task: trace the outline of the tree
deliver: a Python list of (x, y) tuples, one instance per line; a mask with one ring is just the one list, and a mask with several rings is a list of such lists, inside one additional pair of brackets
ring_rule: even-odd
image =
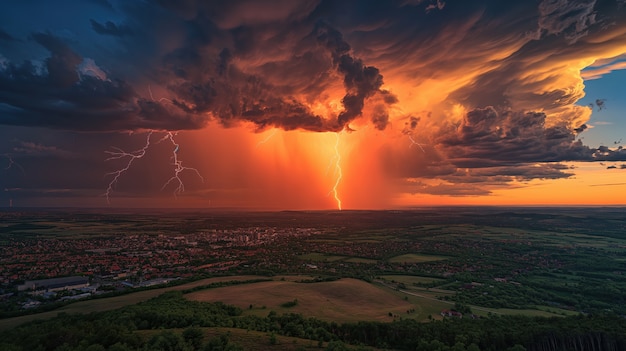
[(194, 326), (187, 328), (183, 331), (183, 337), (187, 344), (188, 344), (195, 350), (199, 350), (202, 345), (204, 334), (200, 328)]
[(458, 342), (454, 344), (450, 350), (453, 351), (465, 351), (467, 350), (464, 344), (460, 342)]
[(347, 351), (348, 349), (344, 343), (340, 341), (333, 341), (329, 342), (325, 350), (328, 351)]
[(271, 345), (275, 345), (279, 343), (278, 342), (276, 336), (274, 332), (272, 332), (271, 334), (270, 332), (269, 338), (269, 342)]
[(463, 314), (471, 314), (472, 312), (469, 306), (456, 302), (453, 309)]
[(121, 343), (117, 343), (109, 347), (108, 351), (132, 351), (133, 349), (129, 346), (125, 344)]
[(86, 351), (106, 351), (105, 347), (100, 344), (93, 344), (91, 345), (84, 350)]
[(193, 349), (190, 346), (186, 344), (181, 336), (172, 332), (173, 331), (166, 330), (156, 335), (150, 339), (146, 346), (146, 350), (173, 351), (189, 351)]

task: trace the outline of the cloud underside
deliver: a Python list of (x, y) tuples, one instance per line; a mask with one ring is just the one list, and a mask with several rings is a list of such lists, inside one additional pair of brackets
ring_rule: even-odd
[[(118, 16), (109, 20), (89, 18), (85, 24), (94, 37), (115, 44), (99, 57), (83, 43), (76, 43), (49, 32), (36, 32), (20, 39), (7, 28), (0, 28), (0, 45), (29, 45), (48, 52), (43, 60), (30, 59), (12, 62), (0, 55), (0, 124), (92, 132), (200, 129), (215, 121), (225, 127), (252, 125), (255, 131), (276, 128), (317, 132), (338, 132), (364, 123), (394, 136), (371, 157), (379, 157), (390, 175), (397, 178), (440, 178), (449, 183), (416, 186), (424, 193), (454, 193), (448, 184), (469, 184), (455, 192), (459, 195), (481, 195), (485, 191), (469, 183), (497, 184), (536, 179), (554, 179), (572, 176), (572, 171), (559, 163), (569, 161), (626, 161), (626, 152), (620, 147), (589, 148), (580, 139), (593, 109), (575, 104), (584, 94), (583, 76), (591, 80), (623, 66), (626, 43), (626, 9), (621, 1), (588, 0), (580, 1), (553, 0), (517, 2), (501, 6), (501, 1), (395, 1), (367, 3), (339, 1), (298, 1), (276, 0), (262, 3), (251, 1), (107, 3), (107, 9)], [(420, 156), (392, 145), (409, 138), (424, 142)]]

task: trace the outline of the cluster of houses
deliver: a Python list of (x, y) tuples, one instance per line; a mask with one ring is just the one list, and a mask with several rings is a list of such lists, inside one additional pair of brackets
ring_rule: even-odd
[(64, 240), (53, 238), (15, 240), (0, 249), (0, 301), (6, 301), (14, 296), (16, 289), (19, 296), (24, 294), (32, 296), (22, 307), (27, 308), (37, 307), (43, 301), (73, 300), (112, 290), (119, 290), (165, 284), (177, 279), (189, 277), (200, 271), (221, 271), (246, 264), (234, 257), (251, 257), (263, 252), (263, 244), (276, 242), (288, 237), (308, 236), (320, 232), (311, 228), (270, 228), (253, 227), (227, 230), (207, 230), (185, 235), (145, 234), (122, 234), (106, 237), (83, 238), (72, 240)]
[[(70, 240), (51, 238), (33, 240), (29, 239), (12, 241), (0, 249), (0, 285), (12, 286), (23, 281), (46, 277), (52, 278), (76, 275), (84, 275), (109, 279), (129, 279), (134, 275), (140, 276), (144, 280), (185, 276), (185, 272), (192, 274), (198, 266), (224, 261), (231, 261), (233, 257), (227, 257), (233, 252), (223, 248), (254, 247), (283, 237), (309, 235), (318, 231), (310, 228), (271, 228), (252, 227), (226, 230), (207, 230), (184, 235), (147, 234), (119, 234), (108, 237), (83, 238)], [(64, 262), (63, 266), (57, 263)]]
[[(460, 312), (453, 310), (443, 309), (440, 313), (441, 316), (445, 318), (445, 317), (456, 318), (463, 318), (463, 314)], [(481, 317), (477, 315), (472, 313), (473, 314), (469, 314), (469, 318), (473, 319), (477, 319)]]
[(441, 311), (440, 315), (444, 317), (448, 317), (461, 318), (463, 317), (463, 314), (457, 311), (444, 309), (446, 310), (444, 310)]

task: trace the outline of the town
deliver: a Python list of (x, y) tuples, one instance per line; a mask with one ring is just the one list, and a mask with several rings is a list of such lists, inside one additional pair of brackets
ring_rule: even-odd
[(137, 234), (120, 233), (105, 237), (76, 239), (66, 238), (13, 238), (6, 240), (0, 248), (0, 280), (3, 300), (8, 300), (14, 295), (13, 290), (39, 299), (22, 301), (22, 308), (38, 307), (41, 303), (72, 300), (115, 291), (166, 284), (176, 280), (189, 278), (202, 274), (220, 273), (235, 267), (248, 266), (249, 259), (267, 252), (265, 248), (275, 242), (318, 234), (317, 230), (310, 228), (271, 228), (250, 227), (224, 230), (213, 229), (184, 235), (163, 234), (158, 232)]

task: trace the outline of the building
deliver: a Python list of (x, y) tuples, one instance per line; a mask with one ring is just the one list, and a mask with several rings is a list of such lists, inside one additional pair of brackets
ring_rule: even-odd
[(78, 289), (85, 288), (89, 286), (89, 280), (87, 277), (77, 276), (68, 277), (47, 279), (27, 281), (22, 285), (18, 285), (18, 291), (34, 290), (35, 291), (57, 291)]

